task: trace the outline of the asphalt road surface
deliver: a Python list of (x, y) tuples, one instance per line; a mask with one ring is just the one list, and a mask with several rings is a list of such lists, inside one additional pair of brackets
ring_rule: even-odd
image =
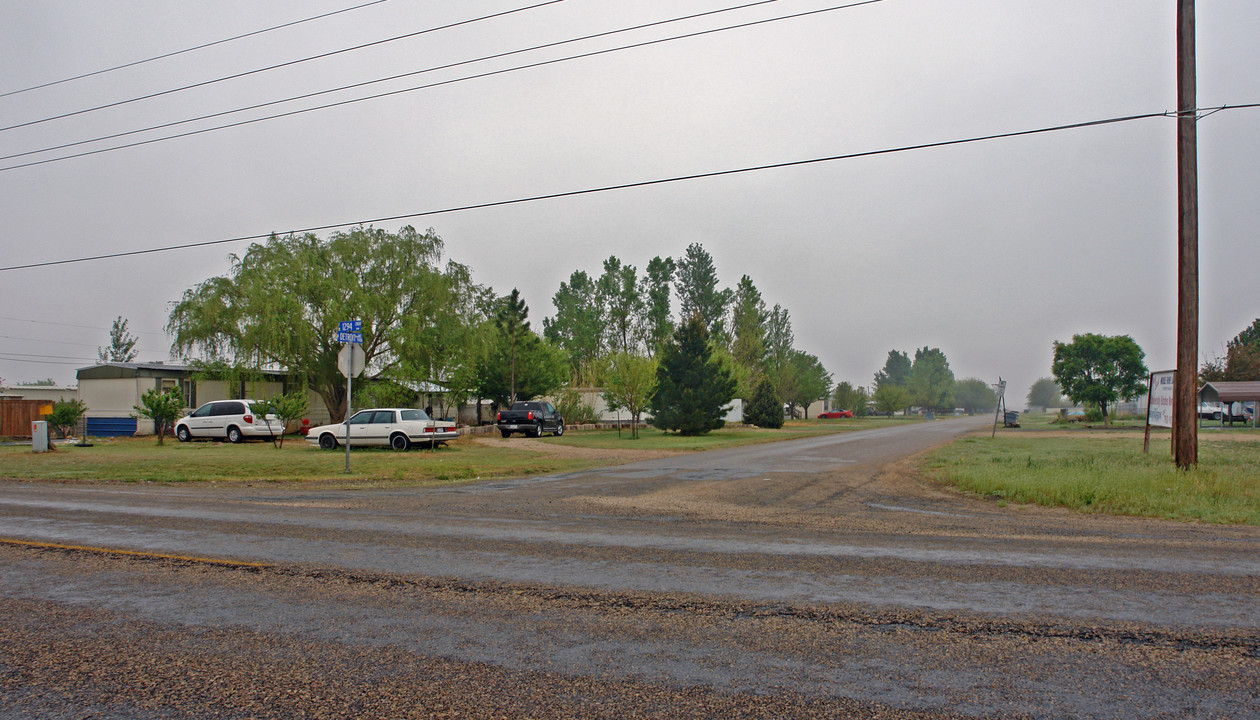
[(49, 484), (0, 482), (0, 718), (673, 718), (949, 717), (1260, 718), (1260, 529), (1087, 516), (1041, 508), (1001, 507), (924, 483), (911, 472), (907, 458), (984, 424), (963, 419), (657, 459), (592, 471), (440, 489)]

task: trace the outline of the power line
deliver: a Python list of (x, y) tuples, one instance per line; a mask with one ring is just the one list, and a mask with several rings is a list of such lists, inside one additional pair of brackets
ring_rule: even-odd
[(114, 66), (24, 88), (0, 93), (0, 98), (27, 92), (115, 71), (226, 43), (328, 17), (384, 2), (388, 0), (372, 0), (358, 5), (242, 34), (151, 57)]
[[(61, 356), (41, 354), (23, 353), (5, 352), (0, 352), (0, 356), (9, 355), (9, 356), (20, 357), (45, 358), (80, 361), (86, 359), (84, 358), (72, 356)], [(0, 358), (1, 359), (13, 359), (11, 358)]]
[(594, 51), (450, 79), (311, 107), (177, 134), (41, 160), (1, 167), (0, 172), (29, 167), (135, 147), (286, 117), (442, 86), (582, 59), (712, 34), (809, 16), (877, 3), (884, 0), (862, 0), (840, 5), (704, 30)]
[(315, 60), (438, 31), (457, 27), (558, 3), (566, 0), (547, 0), (532, 5), (447, 24), (410, 33), (281, 63), (179, 87), (105, 104), (0, 128), (1, 132), (66, 118), (197, 88)]
[[(112, 331), (112, 328), (99, 327), (95, 326), (88, 326), (44, 320), (35, 320), (27, 318), (21, 318), (6, 316), (0, 316), (0, 320), (4, 320), (44, 325), (51, 325), (81, 329)], [(165, 336), (167, 333), (152, 331), (135, 331), (128, 328), (129, 332), (144, 334), (159, 335)]]
[[(13, 340), (43, 344), (58, 344), (69, 345), (78, 347), (101, 348), (101, 344), (64, 341), (60, 341), (47, 339), (5, 335), (0, 335), (0, 339)], [(137, 348), (139, 349), (148, 350), (148, 348)]]
[(74, 361), (44, 360), (33, 360), (14, 358), (0, 357), (0, 361), (6, 362), (23, 363), (45, 365), (79, 365), (85, 362), (94, 362), (94, 360), (88, 360), (82, 359)]
[[(1139, 120), (1177, 116), (1171, 112), (1153, 112), (1032, 129), (866, 151), (685, 175), (495, 201), (346, 222), (290, 230), (283, 232), (252, 235), (67, 259), (0, 267), (0, 272), (78, 263), (265, 239), (273, 234), (283, 235), (298, 234), (362, 225), (368, 225), (473, 210), (499, 207), (629, 189), (778, 169), (937, 148), (1130, 122)], [(1222, 106), (1217, 111), (1260, 107), (1260, 103), (1242, 105)]]
[[(759, 0), (749, 3), (617, 29), (519, 49), (482, 56), (476, 58), (423, 69), (266, 102), (113, 134), (2, 156), (0, 160), (6, 160), (108, 140), (263, 108), (433, 72), (585, 41), (749, 8), (772, 3), (780, 0)], [(153, 140), (157, 141), (185, 136), (181, 134)], [(254, 122), (274, 118), (278, 116), (255, 118)], [(135, 146), (129, 144), (96, 152)], [(472, 76), (451, 81), (456, 82), (481, 76)], [(379, 96), (368, 96), (353, 101), (372, 99)], [(424, 89), (432, 86), (426, 85), (406, 90)], [(323, 109), (328, 106), (322, 106), (305, 110)], [(206, 129), (211, 130), (220, 129), (229, 125)], [(65, 158), (78, 157), (82, 155), (70, 155)], [(881, 0), (867, 0), (873, 2)]]

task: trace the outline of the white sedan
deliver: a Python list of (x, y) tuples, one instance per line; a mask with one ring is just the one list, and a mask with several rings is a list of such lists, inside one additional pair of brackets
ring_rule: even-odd
[(324, 449), (334, 449), (346, 439), (347, 423), (350, 431), (350, 447), (365, 446), (387, 446), (399, 451), (405, 451), (415, 444), (440, 444), (458, 437), (455, 422), (432, 420), (423, 410), (404, 408), (376, 408), (362, 410), (354, 414), (347, 422), (313, 427), (307, 433), (306, 440)]

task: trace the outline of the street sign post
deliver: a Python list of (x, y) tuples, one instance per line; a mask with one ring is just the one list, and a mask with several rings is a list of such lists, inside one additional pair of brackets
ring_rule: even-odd
[(362, 344), (361, 320), (355, 320), (339, 322), (336, 339), (344, 344), (338, 355), (338, 369), (347, 379), (347, 392), (345, 422), (345, 438), (346, 451), (345, 472), (350, 473), (350, 418), (352, 414), (352, 378), (364, 372), (366, 357)]
[(996, 435), (996, 427), (998, 420), (1004, 408), (1004, 395), (1006, 387), (1006, 381), (999, 377), (999, 383), (993, 386), (997, 396), (997, 406), (995, 410), (995, 416), (992, 433), (994, 439)]

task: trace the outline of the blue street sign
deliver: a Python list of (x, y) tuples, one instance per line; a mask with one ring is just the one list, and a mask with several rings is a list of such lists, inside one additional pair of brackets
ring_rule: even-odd
[(342, 331), (337, 333), (336, 338), (337, 342), (350, 343), (355, 343), (362, 344), (363, 340), (362, 332), (354, 332)]
[(361, 332), (362, 328), (361, 320), (340, 321), (338, 331), (343, 333), (348, 332), (355, 332), (353, 333)]

